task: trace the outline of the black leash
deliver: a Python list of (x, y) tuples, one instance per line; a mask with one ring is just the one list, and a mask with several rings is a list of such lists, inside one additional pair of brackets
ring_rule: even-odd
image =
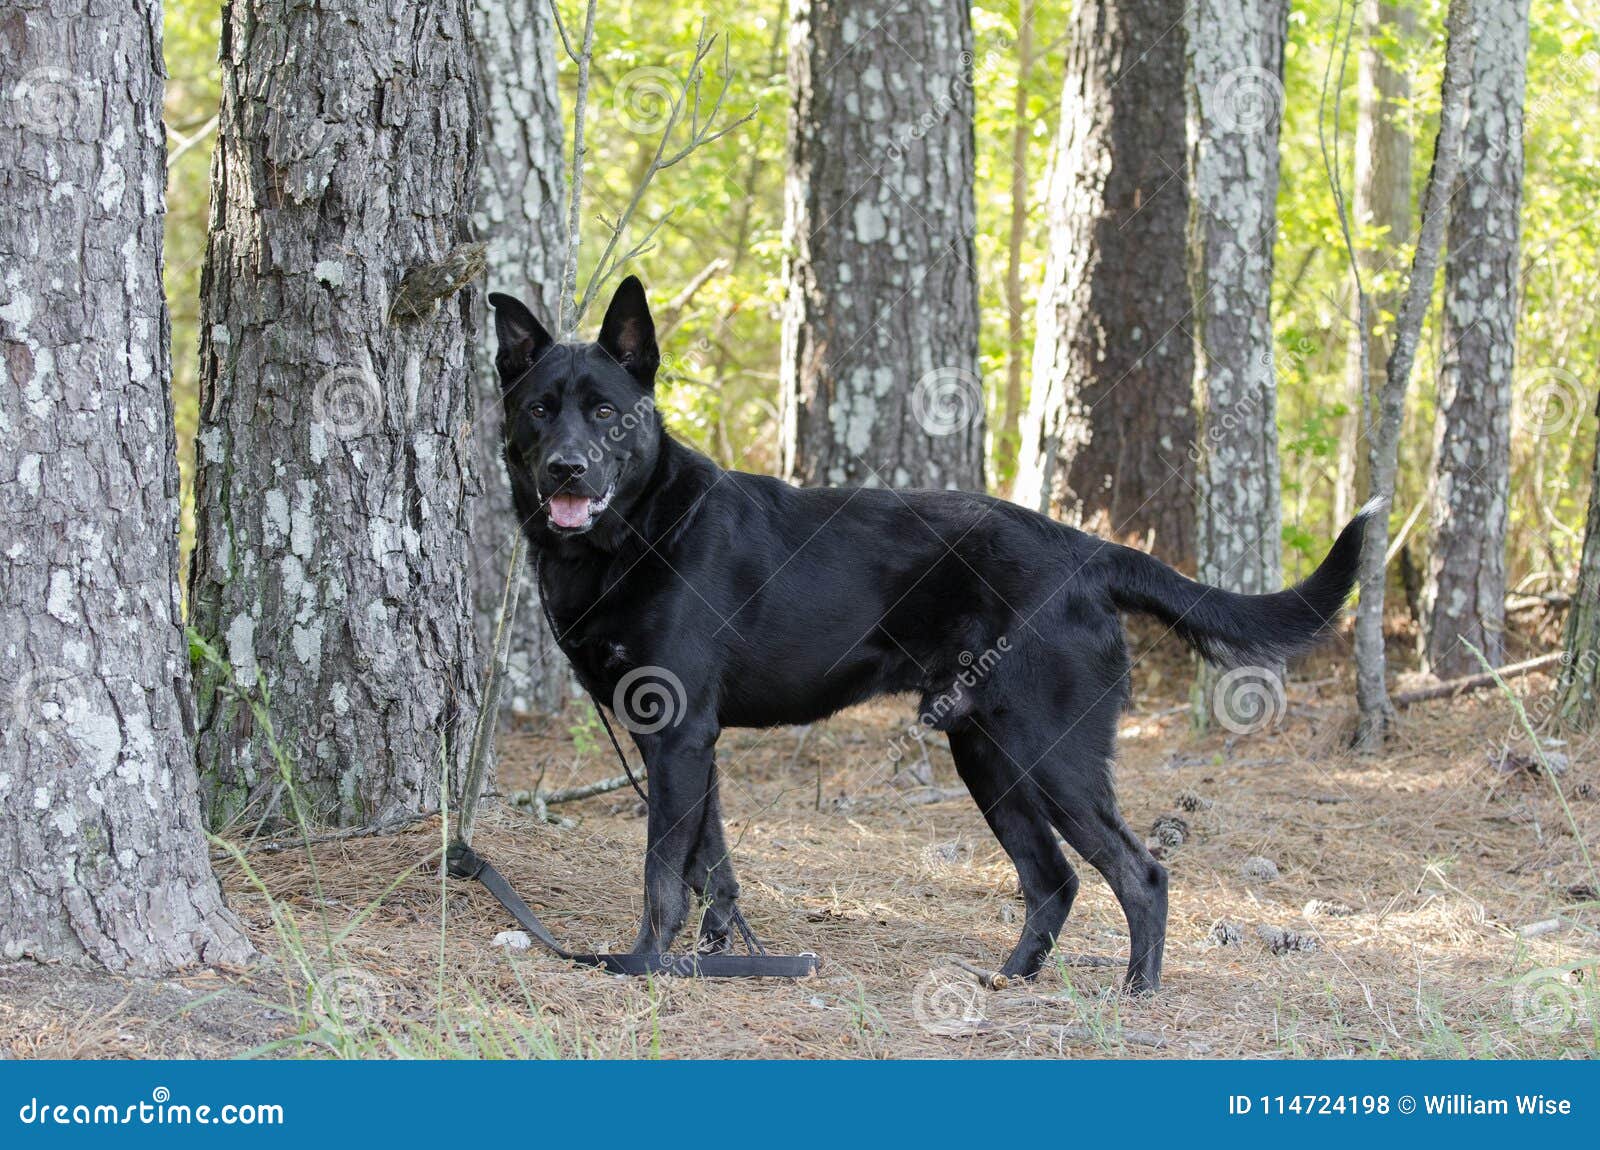
[[(457, 840), (447, 849), (446, 868), (452, 877), (479, 881), (531, 937), (555, 955), (577, 964), (602, 969), (614, 974), (636, 976), (657, 974), (699, 978), (732, 977), (805, 978), (816, 972), (819, 960), (815, 954), (772, 955), (761, 945), (736, 904), (729, 918), (741, 935), (749, 953), (628, 954), (574, 953), (564, 949), (499, 871), (465, 842)], [(636, 793), (648, 806), (648, 796), (638, 780), (600, 702), (588, 694), (629, 781)], [(549, 608), (542, 579), (542, 556), (535, 550), (535, 580), (545, 618), (554, 639), (558, 632)]]

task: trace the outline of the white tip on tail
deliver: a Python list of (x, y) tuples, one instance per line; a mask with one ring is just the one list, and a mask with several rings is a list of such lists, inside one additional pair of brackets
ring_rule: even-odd
[(1389, 498), (1378, 496), (1370, 499), (1361, 507), (1358, 513), (1358, 517), (1371, 517), (1385, 511), (1389, 504)]

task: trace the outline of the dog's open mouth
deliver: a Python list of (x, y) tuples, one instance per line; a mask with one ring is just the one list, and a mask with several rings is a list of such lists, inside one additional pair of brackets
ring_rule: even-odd
[(564, 530), (581, 530), (589, 528), (609, 504), (614, 492), (614, 485), (610, 485), (599, 498), (573, 493), (560, 493), (550, 496), (548, 503), (548, 511), (553, 525)]

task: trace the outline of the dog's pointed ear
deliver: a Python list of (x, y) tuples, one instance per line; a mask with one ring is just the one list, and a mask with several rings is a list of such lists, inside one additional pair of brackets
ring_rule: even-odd
[(502, 293), (490, 293), (487, 301), (494, 310), (497, 341), (496, 366), (503, 389), (509, 388), (539, 357), (553, 342), (551, 336), (521, 301)]
[(618, 287), (611, 301), (601, 327), (598, 344), (647, 388), (653, 388), (660, 358), (655, 336), (655, 330), (643, 286), (636, 276), (628, 276)]

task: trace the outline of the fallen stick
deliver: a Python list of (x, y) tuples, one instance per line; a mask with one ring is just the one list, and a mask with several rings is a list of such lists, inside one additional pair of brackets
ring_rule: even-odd
[[(519, 808), (529, 810), (542, 821), (552, 821), (548, 811), (549, 806), (578, 801), (616, 791), (631, 785), (628, 775), (618, 775), (587, 784), (550, 791), (536, 790), (518, 790), (505, 795), (506, 801)], [(638, 776), (642, 782), (646, 775), (642, 769)]]
[(210, 861), (217, 862), (233, 859), (235, 853), (265, 852), (271, 853), (363, 837), (379, 837), (398, 834), (421, 822), (434, 817), (439, 813), (435, 810), (402, 816), (371, 824), (312, 836), (297, 834), (248, 841), (242, 844), (236, 844), (228, 851), (213, 853)]
[(1393, 695), (1394, 706), (1401, 707), (1441, 698), (1448, 698), (1495, 685), (1497, 675), (1502, 682), (1559, 664), (1564, 654), (1558, 652), (1544, 655), (1499, 668), (1495, 671), (1476, 674)]
[(960, 957), (956, 957), (952, 959), (953, 965), (966, 972), (972, 974), (985, 989), (994, 990), (1003, 990), (1008, 988), (1010, 984), (1010, 978), (998, 972), (985, 969), (970, 963)]

